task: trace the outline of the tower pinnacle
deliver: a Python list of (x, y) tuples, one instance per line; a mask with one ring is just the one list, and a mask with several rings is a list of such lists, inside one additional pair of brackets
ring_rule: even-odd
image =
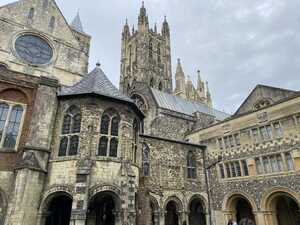
[(140, 9), (140, 13), (138, 19), (139, 28), (142, 28), (140, 27), (144, 26), (148, 27), (148, 17), (146, 11), (146, 9), (144, 5), (144, 1), (143, 0), (142, 5)]

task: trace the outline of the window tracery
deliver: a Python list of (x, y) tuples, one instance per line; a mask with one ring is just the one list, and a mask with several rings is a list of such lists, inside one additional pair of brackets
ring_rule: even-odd
[(81, 113), (79, 108), (75, 106), (71, 106), (65, 113), (63, 119), (60, 144), (58, 156), (70, 156), (77, 155), (79, 146), (79, 138), (81, 130)]
[(17, 103), (9, 102), (0, 102), (0, 146), (1, 148), (10, 149), (14, 149), (17, 147), (17, 143), (19, 138), (21, 129), (21, 125), (24, 114), (24, 107)]
[(115, 110), (111, 109), (107, 111), (102, 115), (100, 126), (100, 133), (97, 156), (112, 157), (117, 157), (118, 155), (118, 141), (119, 131), (120, 117)]
[(142, 154), (142, 165), (143, 175), (146, 176), (150, 176), (150, 150), (147, 144), (144, 143), (143, 145)]
[(197, 178), (196, 177), (196, 161), (195, 156), (193, 152), (189, 151), (187, 155), (187, 177), (193, 179)]

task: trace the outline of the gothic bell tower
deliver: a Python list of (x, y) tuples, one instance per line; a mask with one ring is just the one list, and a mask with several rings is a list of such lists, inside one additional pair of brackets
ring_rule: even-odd
[(124, 94), (128, 94), (131, 92), (134, 82), (141, 82), (152, 88), (158, 89), (165, 92), (172, 93), (172, 81), (171, 60), (170, 37), (170, 29), (166, 17), (163, 22), (161, 32), (158, 33), (156, 23), (153, 28), (149, 28), (149, 22), (147, 13), (143, 2), (138, 18), (138, 27), (136, 31), (133, 26), (131, 30), (126, 19), (122, 34), (121, 65), (120, 89)]

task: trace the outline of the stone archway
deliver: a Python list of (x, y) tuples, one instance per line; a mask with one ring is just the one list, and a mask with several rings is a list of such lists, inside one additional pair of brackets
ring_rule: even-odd
[(249, 200), (251, 199), (242, 194), (234, 194), (230, 196), (226, 202), (225, 206), (225, 210), (223, 210), (227, 215), (227, 220), (232, 219), (236, 220), (238, 224), (244, 224), (255, 225), (256, 223), (256, 219), (254, 213), (253, 214), (254, 209), (257, 210), (255, 206), (253, 201)]
[(192, 198), (189, 204), (189, 217), (188, 215), (189, 221), (189, 225), (206, 225), (206, 214), (205, 205), (202, 199), (196, 196), (197, 197)]
[(175, 201), (172, 200), (168, 202), (165, 209), (166, 210), (165, 219), (165, 225), (180, 225), (179, 220), (179, 214), (178, 207)]
[(46, 203), (43, 210), (43, 214), (42, 225), (69, 225), (71, 216), (72, 206), (72, 198), (69, 194), (62, 192), (57, 192), (59, 193), (54, 193), (50, 195), (47, 199), (45, 203)]
[(149, 224), (154, 225), (159, 225), (159, 220), (160, 222), (159, 218), (160, 214), (159, 206), (157, 200), (152, 196), (150, 196), (150, 202), (151, 218), (151, 223)]
[(266, 197), (263, 207), (265, 208), (268, 213), (265, 217), (266, 219), (267, 224), (274, 225), (299, 225), (300, 223), (300, 205), (299, 198), (295, 195), (294, 194), (283, 191), (276, 191), (278, 192), (274, 192), (270, 193), (270, 195)]
[(100, 192), (93, 196), (89, 203), (88, 209), (87, 220), (87, 225), (115, 225), (120, 224), (120, 212), (121, 202), (119, 196), (117, 196), (114, 192), (110, 191), (102, 191), (104, 192)]

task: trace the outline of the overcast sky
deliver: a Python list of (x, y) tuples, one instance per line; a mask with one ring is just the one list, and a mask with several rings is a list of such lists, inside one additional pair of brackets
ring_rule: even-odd
[[(196, 70), (201, 69), (203, 79), (208, 80), (215, 107), (230, 113), (234, 112), (254, 87), (258, 84), (266, 84), (291, 89), (300, 90), (299, 74), (300, 70), (300, 0), (144, 0), (152, 27), (156, 21), (160, 30), (164, 15), (166, 15), (171, 29), (173, 73), (175, 72), (177, 57), (181, 58), (185, 73), (191, 76), (192, 80), (196, 82)], [(119, 80), (121, 30), (127, 17), (130, 25), (136, 25), (141, 1), (135, 0), (56, 0), (68, 21), (71, 21), (79, 8), (85, 32), (92, 36), (90, 67), (92, 70), (97, 60), (101, 62), (102, 68), (117, 87)], [(13, 1), (9, 0), (0, 0), (1, 5)]]

